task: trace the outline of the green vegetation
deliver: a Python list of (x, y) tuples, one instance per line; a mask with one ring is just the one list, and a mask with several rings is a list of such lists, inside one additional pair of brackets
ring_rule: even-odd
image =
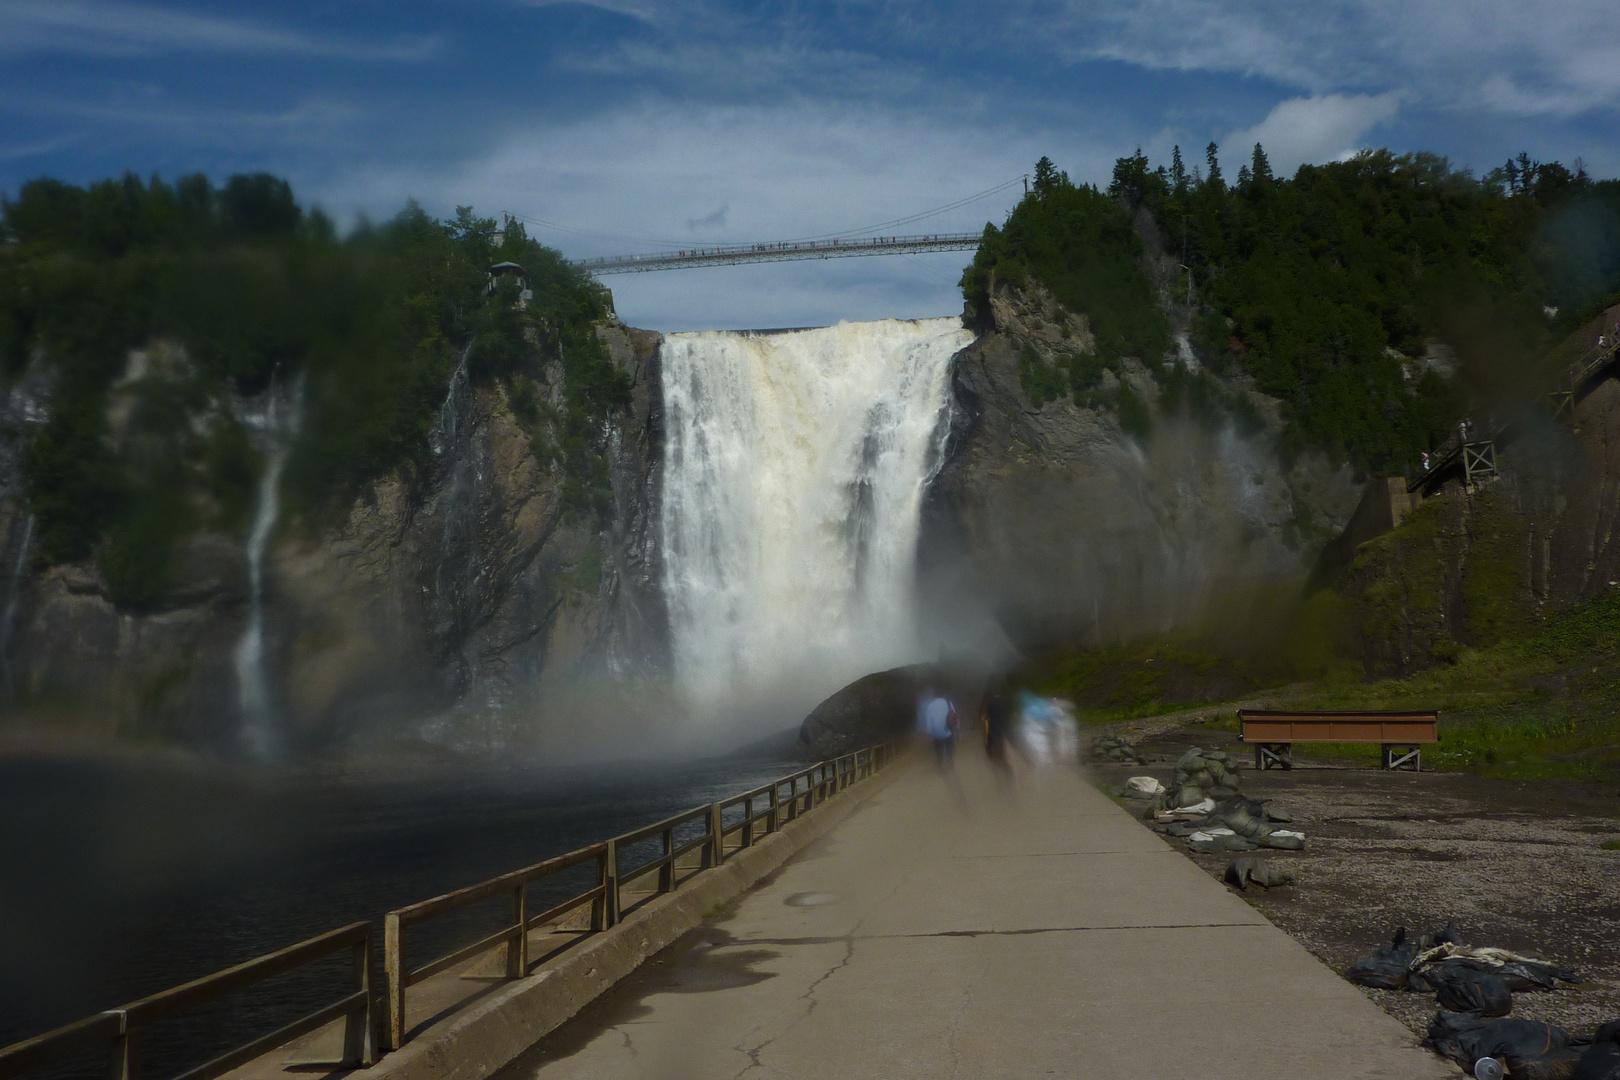
[[(1425, 767), (1467, 769), (1510, 779), (1563, 778), (1616, 782), (1620, 765), (1620, 590), (1615, 590), (1484, 648), (1460, 648), (1454, 662), (1402, 678), (1366, 682), (1351, 655), (1342, 602), (1328, 592), (1318, 593), (1264, 627), (1239, 652), (1205, 632), (1145, 639), (1130, 644), (1042, 657), (1021, 674), (1036, 691), (1068, 697), (1080, 704), (1084, 720), (1107, 722), (1262, 694), (1273, 707), (1331, 710), (1441, 709), (1442, 744), (1424, 750)], [(1311, 744), (1310, 755), (1367, 762), (1377, 759), (1378, 747), (1365, 744)], [(1267, 656), (1268, 643), (1295, 642), (1291, 654)], [(1231, 731), (1235, 724), (1229, 719), (1211, 726)]]
[[(1620, 180), (1594, 181), (1582, 170), (1520, 157), (1478, 179), (1433, 155), (1365, 152), (1345, 162), (1301, 167), (1292, 179), (1276, 179), (1259, 145), (1229, 187), (1212, 143), (1202, 169), (1186, 170), (1178, 147), (1169, 166), (1154, 167), (1142, 153), (1118, 160), (1108, 192), (1072, 184), (1043, 157), (1032, 189), (999, 230), (989, 226), (962, 283), (968, 303), (982, 308), (992, 281), (1041, 280), (1063, 304), (1092, 318), (1098, 341), (1096, 357), (1071, 359), (1068, 372), (1077, 400), (1120, 356), (1134, 355), (1156, 370), (1168, 347), (1168, 322), (1153, 299), (1133, 214), (1149, 215), (1163, 253), (1190, 273), (1197, 306), (1186, 314), (1191, 341), (1204, 365), (1219, 373), (1249, 373), (1261, 390), (1285, 401), (1288, 446), (1332, 448), (1368, 471), (1399, 471), (1443, 439), (1467, 408), (1547, 388), (1547, 368), (1537, 364), (1558, 337), (1588, 318), (1620, 289)], [(1450, 346), (1462, 363), (1463, 382), (1416, 362), (1436, 339)], [(1185, 395), (1173, 403), (1199, 412), (1198, 399)]]
[[(428, 437), (451, 372), (464, 353), (473, 382), (531, 386), (555, 364), (562, 383), (546, 460), (564, 470), (566, 502), (574, 512), (607, 510), (604, 419), (628, 394), (593, 330), (606, 308), (602, 290), (509, 220), (504, 228), (461, 207), (453, 221), (435, 221), (413, 205), (382, 225), (366, 225), (341, 240), (324, 214), (300, 207), (284, 180), (258, 175), (232, 177), (217, 188), (200, 175), (171, 184), (128, 177), (82, 188), (50, 180), (30, 182), (0, 208), (0, 374), (14, 381), (33, 363), (49, 369), (50, 420), (32, 435), (25, 455), (29, 505), (38, 518), (39, 555), (47, 564), (96, 557), (117, 603), (140, 609), (162, 601), (177, 544), (196, 529), (243, 530), (262, 462), (234, 413), (233, 401), (296, 381), (302, 387), (303, 420), (283, 481), (294, 516), (313, 527), (338, 517), (369, 483), (395, 470), (409, 471), (427, 462)], [(514, 281), (486, 296), (487, 267), (501, 260), (522, 264), (533, 299), (520, 306)]]
[[(1141, 263), (1142, 248), (1126, 208), (1119, 201), (1089, 185), (1075, 185), (1045, 157), (1037, 164), (1032, 188), (1000, 229), (987, 224), (982, 242), (961, 283), (969, 303), (984, 311), (993, 280), (1022, 285), (1032, 277), (1043, 283), (1068, 310), (1087, 313), (1096, 342), (1095, 354), (1071, 357), (1067, 373), (1073, 392), (1079, 395), (1097, 383), (1104, 367), (1117, 370), (1120, 359), (1131, 355), (1155, 367), (1170, 345), (1168, 318), (1153, 300), (1149, 279)], [(1043, 386), (1043, 394), (1055, 387)]]
[(1105, 723), (1237, 699), (1269, 689), (1310, 684), (1331, 685), (1357, 680), (1361, 671), (1351, 655), (1353, 644), (1347, 604), (1327, 590), (1302, 599), (1294, 589), (1282, 586), (1225, 595), (1210, 604), (1208, 617), (1181, 630), (1098, 647), (1058, 649), (1035, 659), (1019, 673), (1020, 680), (1038, 693), (1074, 700), (1086, 722)]

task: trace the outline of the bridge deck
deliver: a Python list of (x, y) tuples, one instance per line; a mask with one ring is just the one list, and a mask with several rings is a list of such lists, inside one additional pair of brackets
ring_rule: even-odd
[(593, 275), (645, 272), (706, 266), (723, 266), (753, 263), (816, 260), (976, 249), (982, 238), (981, 233), (961, 233), (793, 241), (721, 246), (645, 254), (603, 257), (572, 262), (575, 268)]
[(719, 921), (683, 940), (499, 1074), (502, 1080), (770, 1076), (884, 1077), (1187, 1076), (1290, 1080), (1308, 1076), (1440, 1078), (1456, 1070), (1418, 1048), (1411, 1034), (1256, 912), (1066, 769), (1048, 771), (1015, 800), (998, 790), (978, 754), (964, 754), (955, 788), (924, 764), (914, 767)]

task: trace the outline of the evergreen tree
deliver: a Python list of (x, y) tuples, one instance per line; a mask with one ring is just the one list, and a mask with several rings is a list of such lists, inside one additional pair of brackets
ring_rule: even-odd
[(1043, 155), (1035, 165), (1033, 178), (1032, 191), (1037, 198), (1045, 198), (1049, 196), (1061, 186), (1069, 183), (1066, 172), (1059, 172), (1049, 158)]
[(1208, 168), (1208, 172), (1205, 178), (1205, 183), (1207, 187), (1216, 191), (1223, 191), (1225, 187), (1224, 181), (1218, 161), (1218, 144), (1212, 141), (1206, 146), (1206, 161)]
[(1169, 179), (1174, 192), (1179, 195), (1186, 191), (1188, 180), (1188, 176), (1182, 158), (1179, 145), (1173, 146), (1172, 161), (1169, 172)]
[(1254, 182), (1257, 186), (1268, 187), (1273, 183), (1274, 179), (1271, 167), (1261, 144), (1257, 142), (1253, 150), (1251, 173)]

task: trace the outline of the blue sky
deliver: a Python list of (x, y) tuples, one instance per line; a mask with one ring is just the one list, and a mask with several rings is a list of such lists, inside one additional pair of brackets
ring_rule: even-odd
[[(505, 0), (332, 0), (324, 4), (182, 0), (0, 0), (0, 191), (42, 174), (81, 182), (121, 173), (274, 171), (341, 220), (391, 215), (411, 196), (439, 215), (461, 204), (563, 224), (577, 231), (532, 230), (572, 257), (651, 249), (650, 240), (690, 245), (759, 241), (852, 229), (939, 206), (1025, 173), (1043, 152), (1077, 179), (1106, 182), (1113, 160), (1139, 146), (1159, 161), (1179, 142), (1191, 163), (1211, 138), (1223, 145), (1229, 175), (1258, 138), (1280, 172), (1367, 146), (1433, 150), (1482, 172), (1523, 148), (1540, 159), (1583, 160), (1596, 176), (1620, 176), (1620, 20), (1614, 0), (1140, 0), (945, 0), (939, 3), (600, 0), (594, 3)], [(966, 253), (608, 277), (625, 321), (661, 330), (812, 325), (846, 319), (940, 315), (960, 310), (955, 284)], [(1012, 201), (1005, 193), (917, 225), (918, 230), (974, 229), (1004, 216)]]

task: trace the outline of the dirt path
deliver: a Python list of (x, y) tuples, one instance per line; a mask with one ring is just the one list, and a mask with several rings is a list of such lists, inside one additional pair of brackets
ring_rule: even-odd
[[(1420, 933), (1452, 920), (1471, 943), (1497, 945), (1558, 960), (1584, 974), (1586, 982), (1569, 990), (1515, 995), (1513, 1016), (1552, 1022), (1579, 1033), (1620, 1016), (1620, 851), (1602, 849), (1604, 840), (1620, 840), (1620, 790), (1560, 782), (1512, 783), (1453, 773), (1392, 773), (1311, 762), (1304, 756), (1292, 772), (1243, 770), (1243, 791), (1286, 807), (1308, 839), (1302, 852), (1260, 852), (1295, 873), (1296, 885), (1267, 891), (1252, 889), (1246, 898), (1261, 912), (1339, 972), (1388, 938), (1398, 925)], [(1172, 722), (1140, 737), (1151, 766), (1096, 766), (1098, 780), (1118, 785), (1128, 775), (1152, 775), (1168, 781), (1174, 759), (1190, 745), (1221, 745), (1241, 760), (1253, 760), (1232, 735)], [(1424, 1032), (1436, 1009), (1434, 995), (1366, 990), (1367, 995), (1415, 1031)], [(1187, 854), (1210, 875), (1220, 877), (1232, 856)]]

